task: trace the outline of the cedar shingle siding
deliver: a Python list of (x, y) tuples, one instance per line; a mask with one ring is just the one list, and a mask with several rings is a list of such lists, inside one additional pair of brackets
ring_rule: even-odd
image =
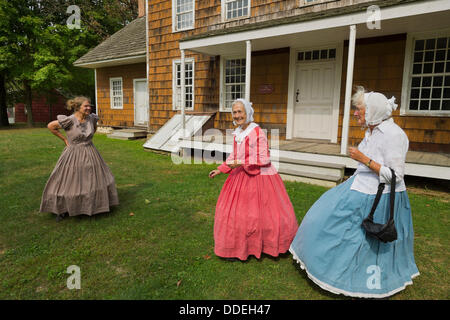
[[(251, 0), (250, 15), (245, 18), (223, 21), (222, 16), (221, 0), (196, 0), (194, 28), (184, 31), (174, 31), (172, 24), (172, 0), (150, 0), (148, 4), (148, 79), (150, 114), (149, 130), (156, 131), (178, 112), (173, 109), (173, 61), (180, 59), (180, 42), (267, 28), (329, 17), (334, 17), (364, 12), (369, 5), (377, 5), (382, 9), (388, 7), (423, 1), (413, 0), (318, 0), (315, 4), (305, 5), (303, 0)], [(365, 86), (369, 90), (384, 92), (389, 97), (393, 95), (397, 98), (398, 110), (394, 112), (395, 121), (404, 129), (410, 139), (410, 150), (442, 152), (450, 153), (450, 116), (400, 115), (401, 97), (407, 33), (400, 28), (398, 34), (357, 40), (356, 45), (353, 84)], [(278, 129), (283, 140), (286, 134), (288, 100), (290, 47), (282, 47), (269, 50), (252, 52), (250, 96), (255, 110), (255, 121), (267, 129)], [(186, 60), (194, 58), (194, 112), (215, 112), (214, 127), (224, 130), (232, 128), (231, 113), (219, 112), (221, 55), (209, 56), (186, 50)], [(145, 17), (136, 20), (76, 62), (110, 59), (121, 56), (145, 54)], [(108, 76), (123, 76), (124, 84), (134, 77), (144, 77), (145, 65), (137, 65), (133, 67), (97, 68), (100, 94), (99, 107), (109, 108), (109, 88), (104, 87)], [(346, 40), (343, 45), (343, 59), (341, 75), (337, 143), (341, 142), (344, 106), (348, 44)], [(110, 124), (130, 125), (131, 113), (125, 110), (105, 111), (104, 122)], [(349, 144), (356, 144), (362, 139), (363, 133), (350, 113)], [(270, 93), (260, 89), (269, 84)], [(129, 100), (131, 106), (132, 96)]]

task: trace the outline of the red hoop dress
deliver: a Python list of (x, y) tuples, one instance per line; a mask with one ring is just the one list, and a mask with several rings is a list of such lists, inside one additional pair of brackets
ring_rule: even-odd
[[(296, 233), (298, 225), (294, 210), (281, 178), (270, 161), (267, 139), (261, 128), (254, 123), (249, 134), (239, 144), (234, 137), (233, 151), (224, 163), (217, 168), (222, 172), (230, 174), (223, 186), (216, 205), (214, 230), (215, 248), (216, 255), (226, 258), (238, 258), (245, 261), (249, 255), (253, 255), (259, 259), (262, 252), (274, 256), (287, 251)], [(226, 163), (238, 160), (244, 164), (232, 170)]]

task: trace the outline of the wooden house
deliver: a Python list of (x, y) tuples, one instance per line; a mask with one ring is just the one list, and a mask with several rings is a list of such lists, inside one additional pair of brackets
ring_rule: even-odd
[(75, 66), (94, 69), (96, 92), (95, 103), (100, 120), (100, 125), (122, 128), (138, 127), (148, 128), (149, 120), (146, 58), (147, 54), (146, 41), (146, 23), (145, 10), (143, 5), (144, 1), (140, 0), (139, 17), (133, 21), (73, 63)]
[[(38, 94), (33, 94), (32, 104), (33, 122), (38, 123), (47, 123), (56, 119), (56, 116), (61, 114), (65, 115), (69, 115), (73, 113), (66, 108), (66, 97), (65, 97), (57, 91), (55, 90), (50, 94), (46, 94), (42, 95)], [(16, 123), (27, 122), (27, 111), (23, 102), (14, 104), (13, 111), (11, 115), (12, 122), (9, 123)]]
[[(131, 93), (133, 78), (147, 78), (149, 109), (146, 125), (149, 131), (156, 132), (176, 114), (213, 114), (213, 127), (223, 131), (232, 128), (231, 101), (243, 96), (253, 102), (256, 122), (269, 131), (277, 129), (280, 139), (281, 156), (294, 158), (298, 161), (317, 161), (339, 163), (347, 167), (355, 167), (356, 163), (346, 156), (348, 146), (359, 144), (364, 134), (353, 118), (350, 100), (355, 85), (361, 85), (372, 91), (379, 91), (390, 97), (395, 96), (400, 107), (393, 113), (394, 121), (403, 128), (410, 140), (410, 150), (407, 166), (407, 174), (446, 179), (450, 179), (450, 2), (445, 0), (215, 0), (140, 0), (140, 7), (145, 23), (146, 44), (144, 49), (134, 54), (144, 60), (131, 64), (129, 59), (116, 56), (82, 65), (96, 68), (98, 104), (103, 124), (133, 126), (132, 105), (117, 110), (111, 96), (116, 94), (114, 78), (122, 78), (124, 102), (127, 88)], [(117, 65), (109, 66), (113, 59)]]

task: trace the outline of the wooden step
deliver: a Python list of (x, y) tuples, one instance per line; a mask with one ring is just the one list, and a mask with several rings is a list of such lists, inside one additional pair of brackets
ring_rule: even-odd
[(281, 177), (285, 181), (294, 181), (306, 183), (328, 187), (334, 187), (342, 181), (343, 177), (316, 173), (308, 172), (299, 170), (285, 169), (279, 169), (278, 171)]
[(146, 138), (147, 136), (147, 132), (146, 130), (132, 129), (122, 129), (118, 130), (114, 130), (111, 134), (107, 134), (107, 137), (115, 139), (128, 140)]
[(345, 165), (341, 164), (312, 161), (302, 160), (289, 158), (283, 157), (279, 157), (277, 162), (288, 163), (303, 165), (310, 166), (324, 167), (328, 168), (345, 169)]

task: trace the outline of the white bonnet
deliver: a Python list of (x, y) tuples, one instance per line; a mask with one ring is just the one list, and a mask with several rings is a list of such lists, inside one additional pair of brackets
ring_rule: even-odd
[[(237, 99), (233, 102), (233, 106), (236, 102), (239, 102), (243, 104), (247, 116), (246, 123), (249, 123), (254, 121), (253, 114), (254, 114), (254, 110), (252, 107), (252, 103), (248, 101), (245, 99)], [(234, 121), (233, 122), (234, 124)]]
[(396, 110), (398, 106), (395, 102), (396, 97), (392, 97), (387, 100), (386, 96), (380, 93), (371, 91), (373, 92), (364, 93), (364, 102), (366, 111), (365, 114), (366, 125), (376, 125), (389, 118), (394, 110)]

